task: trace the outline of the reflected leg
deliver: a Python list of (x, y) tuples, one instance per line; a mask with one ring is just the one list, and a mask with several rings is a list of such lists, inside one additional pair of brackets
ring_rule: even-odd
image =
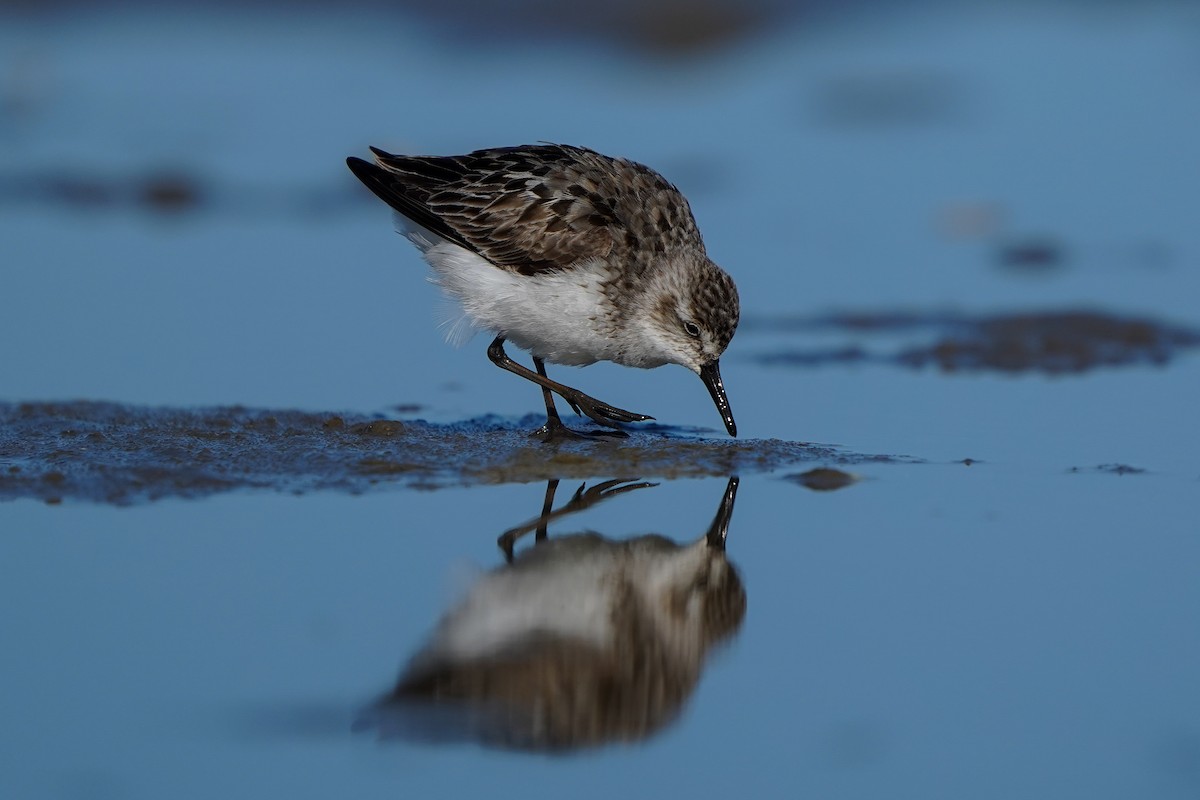
[(498, 537), (497, 543), (504, 553), (507, 562), (512, 563), (515, 544), (518, 539), (530, 531), (535, 531), (535, 541), (541, 541), (548, 537), (547, 529), (549, 522), (565, 516), (579, 512), (609, 498), (631, 491), (656, 486), (656, 484), (635, 479), (614, 479), (606, 481), (587, 489), (585, 484), (581, 484), (569, 501), (556, 511), (552, 508), (559, 479), (550, 479), (547, 486), (541, 516), (509, 529)]

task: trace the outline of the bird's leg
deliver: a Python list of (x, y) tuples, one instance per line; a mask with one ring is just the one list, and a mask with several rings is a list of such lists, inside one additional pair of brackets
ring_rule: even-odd
[[(599, 401), (576, 389), (569, 387), (550, 379), (545, 375), (544, 364), (539, 364), (539, 359), (534, 360), (540, 366), (539, 375), (509, 358), (503, 348), (505, 338), (498, 335), (488, 348), (488, 355), (491, 361), (500, 367), (535, 383), (542, 387), (546, 396), (553, 392), (564, 398), (578, 413), (582, 413), (598, 423), (610, 427), (616, 427), (615, 423), (623, 423), (653, 420), (653, 417), (624, 410)], [(551, 417), (550, 410), (553, 406), (552, 397), (547, 404), (548, 416), (548, 424), (557, 417), (557, 411)]]
[[(553, 398), (553, 395), (549, 389), (544, 386), (541, 386), (544, 399), (548, 421), (561, 423)], [(543, 360), (535, 356), (533, 359), (537, 373), (544, 378), (548, 378)]]
[[(530, 435), (541, 437), (543, 441), (548, 443), (565, 439), (587, 439), (599, 436), (627, 437), (623, 431), (607, 429), (587, 432), (579, 432), (565, 426), (562, 422), (556, 409), (551, 391), (543, 385), (542, 389), (547, 411), (547, 422)], [(539, 376), (548, 379), (543, 360), (535, 356), (533, 360)], [(580, 409), (574, 402), (568, 401), (576, 413), (580, 415)]]
[[(547, 420), (545, 424), (531, 435), (541, 436), (546, 441), (562, 437), (570, 437), (577, 434), (566, 427), (562, 422), (555, 405), (552, 392), (543, 384), (541, 387), (546, 408)], [(543, 360), (535, 356), (533, 359), (538, 375), (548, 380)], [(580, 412), (575, 408), (576, 413)]]

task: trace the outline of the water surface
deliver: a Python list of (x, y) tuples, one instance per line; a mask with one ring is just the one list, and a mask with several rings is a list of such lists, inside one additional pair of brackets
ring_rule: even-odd
[[(1200, 789), (1197, 393), (1200, 271), (1196, 12), (1186, 3), (952, 8), (872, 4), (870, 14), (788, 14), (766, 2), (733, 19), (714, 11), (677, 30), (650, 12), (578, 37), (569, 19), (531, 39), (504, 25), (459, 27), (439, 13), (385, 12), (375, 5), (325, 9), (7, 7), (0, 13), (0, 300), (0, 638), (5, 644), (2, 797), (518, 796), (1195, 797)], [(745, 316), (722, 370), (743, 439), (728, 440), (701, 384), (683, 369), (551, 368), (556, 378), (659, 421), (622, 442), (545, 448), (530, 438), (540, 393), (486, 361), (483, 338), (457, 350), (443, 343), (437, 295), (416, 255), (343, 164), (367, 148), (443, 153), (540, 140), (572, 142), (651, 163), (687, 193), (712, 256), (738, 280)], [(559, 480), (559, 503), (611, 479), (654, 483), (547, 523), (548, 543), (591, 532), (617, 544), (653, 533), (680, 544), (705, 536), (732, 474), (741, 479), (725, 552), (745, 588), (745, 616), (707, 650), (677, 707), (644, 735), (554, 756), (516, 751), (480, 737), (388, 736), (361, 722), (481, 576), (506, 567), (497, 536), (540, 515), (548, 479)]]

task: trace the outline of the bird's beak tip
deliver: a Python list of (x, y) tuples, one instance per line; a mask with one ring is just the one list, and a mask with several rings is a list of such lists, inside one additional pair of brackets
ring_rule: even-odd
[(699, 373), (702, 380), (706, 385), (719, 413), (730, 436), (736, 438), (737, 434), (737, 427), (728, 401), (719, 370), (719, 362), (715, 360), (702, 366)]

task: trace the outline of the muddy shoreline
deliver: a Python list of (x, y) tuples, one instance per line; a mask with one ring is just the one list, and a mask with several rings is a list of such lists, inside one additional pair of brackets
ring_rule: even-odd
[(387, 486), (426, 489), (454, 486), (613, 476), (676, 478), (767, 472), (803, 463), (843, 464), (916, 460), (905, 456), (856, 454), (830, 446), (778, 440), (705, 439), (687, 430), (663, 426), (633, 431), (626, 439), (545, 444), (529, 434), (542, 421), (534, 416), (518, 419), (486, 417), (448, 424), (346, 414), (224, 407), (189, 409), (144, 407), (78, 400), (74, 402), (0, 403), (0, 499), (32, 498), (55, 504), (67, 500), (127, 505), (171, 497), (196, 498), (239, 489), (255, 489), (300, 494), (320, 490), (360, 493)]

